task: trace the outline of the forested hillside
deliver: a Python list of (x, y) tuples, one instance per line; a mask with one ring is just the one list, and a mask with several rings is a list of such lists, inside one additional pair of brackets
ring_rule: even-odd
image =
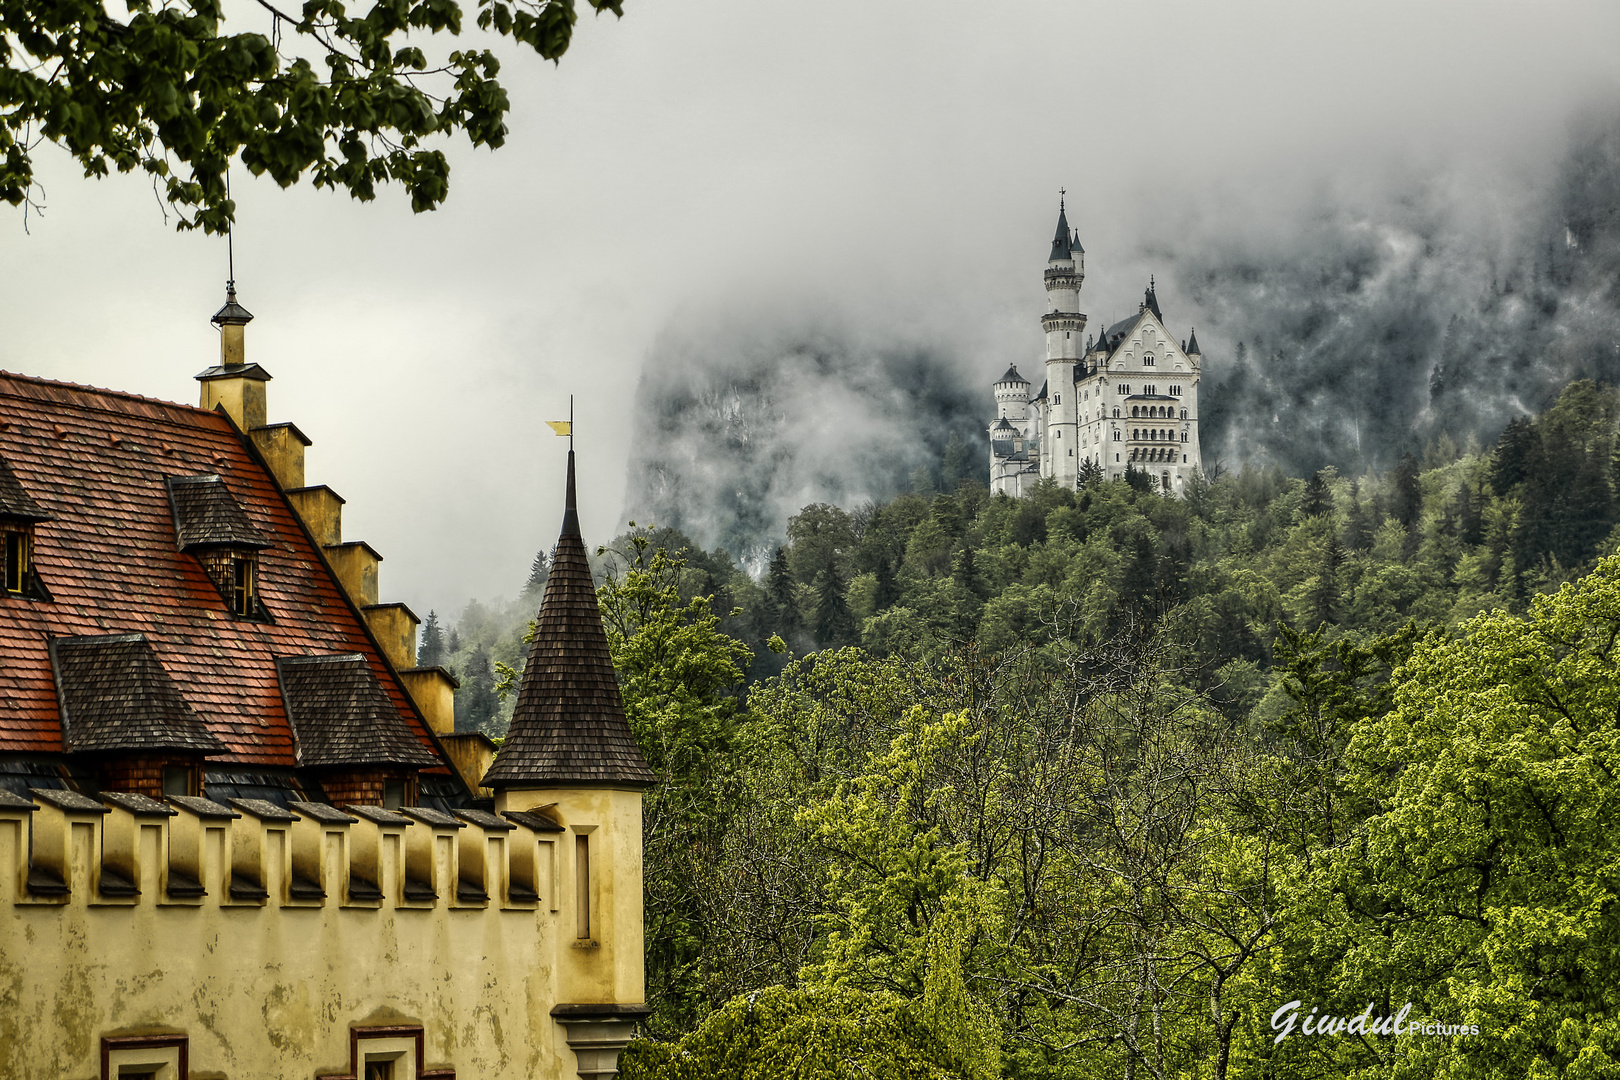
[[(630, 1079), (892, 1076), (917, 1078), (1599, 1076), (1620, 1067), (1620, 1028), (1604, 1003), (1620, 992), (1620, 921), (1607, 897), (1620, 856), (1619, 687), (1620, 559), (1597, 560), (1615, 548), (1614, 390), (1577, 382), (1543, 418), (1513, 424), (1489, 453), (1438, 443), (1385, 476), (1356, 480), (1245, 470), (1174, 501), (1125, 481), (995, 500), (972, 485), (847, 514), (825, 505), (805, 509), (762, 587), (733, 574), (721, 556), (673, 557), (645, 530), (631, 537), (601, 593), (633, 726), (664, 781), (647, 796), (648, 989), (654, 1036), (626, 1055)], [(753, 639), (756, 680), (743, 698), (745, 652), (724, 630)]]
[[(1087, 1078), (1097, 1076), (1452, 1077), (1609, 1075), (1620, 1068), (1615, 865), (1620, 865), (1620, 667), (1620, 571), (1615, 440), (1620, 394), (1578, 381), (1542, 417), (1513, 422), (1490, 450), (1439, 441), (1386, 474), (1353, 479), (1250, 469), (1201, 483), (1182, 501), (1125, 480), (995, 499), (973, 483), (857, 510), (805, 507), (761, 583), (671, 532), (639, 527), (599, 553), (602, 611), (632, 728), (660, 780), (644, 801), (649, 1034), (625, 1055), (629, 1080), (743, 1077)], [(517, 638), (471, 642), (458, 628), (460, 655), (519, 653)], [(1391, 1031), (1395, 1016), (1438, 1026), (1424, 1035)]]

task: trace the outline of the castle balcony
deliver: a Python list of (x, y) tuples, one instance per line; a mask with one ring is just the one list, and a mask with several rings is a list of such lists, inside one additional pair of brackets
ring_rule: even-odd
[(1082, 332), (1086, 324), (1087, 316), (1081, 313), (1049, 312), (1042, 315), (1041, 320), (1043, 331), (1048, 332), (1059, 331)]

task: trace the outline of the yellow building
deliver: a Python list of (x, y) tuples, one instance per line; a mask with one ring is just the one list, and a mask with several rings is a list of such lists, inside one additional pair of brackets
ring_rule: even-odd
[(652, 780), (625, 723), (577, 524), (571, 455), (564, 524), (508, 744), (491, 769), (488, 740), (454, 733), (450, 675), (415, 665), (416, 618), (404, 605), (380, 603), (376, 550), (341, 536), (341, 497), (304, 481), (305, 436), (289, 423), (268, 424), (265, 369), (245, 360), (246, 313), (231, 292), (220, 314), (222, 363), (201, 373), (201, 408), (0, 373), (0, 967), (0, 1078), (361, 1078), (379, 1080), (611, 1077), (643, 1006), (640, 794)]

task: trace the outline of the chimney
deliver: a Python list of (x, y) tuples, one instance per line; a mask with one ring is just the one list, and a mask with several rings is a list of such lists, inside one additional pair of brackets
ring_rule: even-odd
[(200, 407), (209, 410), (222, 406), (240, 430), (246, 431), (265, 426), (267, 415), (265, 384), (272, 377), (259, 366), (245, 362), (245, 326), (254, 316), (237, 302), (233, 279), (227, 283), (226, 304), (210, 319), (220, 330), (221, 362), (195, 377), (202, 383)]

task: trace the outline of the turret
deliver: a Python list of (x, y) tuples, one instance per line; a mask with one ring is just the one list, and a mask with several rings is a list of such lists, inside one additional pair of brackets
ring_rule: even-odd
[(557, 954), (560, 1005), (551, 1012), (566, 1028), (585, 1075), (587, 1052), (617, 1053), (633, 1034), (634, 1021), (645, 1016), (641, 794), (657, 780), (639, 750), (625, 714), (578, 522), (574, 458), (570, 449), (563, 521), (506, 742), (481, 784), (494, 790), (495, 811), (537, 814), (562, 828), (559, 872), (568, 942)]
[(1021, 376), (1014, 365), (994, 384), (994, 388), (998, 409), (997, 415), (999, 419), (1006, 419), (1021, 422), (1027, 420), (1029, 409), (1029, 394), (1030, 382)]

